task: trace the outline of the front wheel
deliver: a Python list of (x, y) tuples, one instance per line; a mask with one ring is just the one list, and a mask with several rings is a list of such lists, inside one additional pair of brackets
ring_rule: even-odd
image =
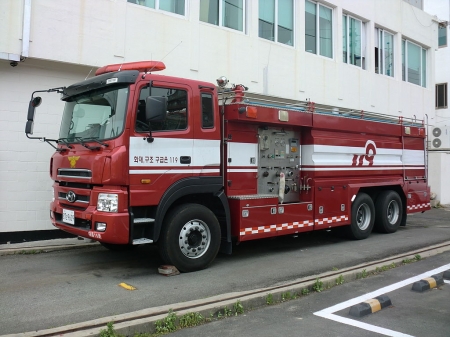
[(378, 197), (375, 206), (376, 212), (375, 229), (380, 232), (385, 233), (393, 233), (397, 231), (399, 227), (402, 222), (403, 211), (401, 198), (399, 196), (396, 192), (389, 190), (381, 192)]
[(207, 207), (197, 204), (184, 204), (172, 209), (164, 221), (159, 243), (160, 254), (163, 260), (167, 263), (173, 265), (179, 270), (183, 272), (190, 272), (203, 269), (209, 266), (215, 258), (220, 248), (220, 226), (218, 221), (214, 214)]
[(372, 200), (370, 196), (364, 193), (359, 193), (353, 202), (352, 206), (351, 221), (351, 225), (346, 228), (348, 236), (352, 239), (357, 240), (365, 239), (369, 236), (372, 231), (374, 224), (375, 212), (375, 208)]

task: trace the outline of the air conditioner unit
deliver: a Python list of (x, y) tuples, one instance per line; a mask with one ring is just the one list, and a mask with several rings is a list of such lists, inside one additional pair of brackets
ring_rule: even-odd
[(429, 135), (430, 145), (429, 150), (450, 150), (450, 126), (444, 126), (436, 126), (431, 128), (431, 132)]

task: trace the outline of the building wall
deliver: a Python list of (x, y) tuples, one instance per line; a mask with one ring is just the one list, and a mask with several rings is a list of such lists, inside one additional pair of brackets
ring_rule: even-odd
[[(49, 229), (48, 207), (51, 185), (47, 170), (52, 148), (48, 145), (26, 139), (23, 133), (29, 97), (32, 91), (65, 85), (84, 79), (93, 68), (107, 64), (150, 59), (163, 61), (167, 67), (163, 74), (213, 81), (223, 74), (233, 83), (245, 84), (254, 92), (300, 100), (308, 99), (320, 103), (420, 119), (427, 115), (434, 121), (434, 72), (437, 24), (429, 15), (401, 0), (329, 0), (322, 3), (333, 9), (333, 59), (305, 52), (305, 1), (294, 1), (294, 44), (290, 46), (258, 38), (258, 1), (247, 0), (247, 19), (245, 33), (199, 21), (199, 0), (187, 0), (186, 15), (182, 16), (129, 3), (124, 0), (74, 0), (70, 1), (38, 0), (1, 0), (0, 5), (0, 36), (8, 38), (0, 38), (0, 102), (0, 110), (3, 132), (0, 147), (0, 178), (9, 188), (0, 190), (0, 232)], [(342, 62), (342, 13), (349, 14), (366, 22), (366, 70)], [(402, 64), (401, 45), (402, 37), (427, 48), (427, 88), (402, 81), (401, 68)], [(43, 103), (36, 113), (35, 136), (57, 137), (62, 109), (62, 105), (56, 94), (45, 94)], [(375, 27), (386, 29), (394, 34), (394, 77), (375, 74), (375, 59), (374, 55)], [(21, 42), (24, 35), (24, 5), (31, 5), (30, 38), (29, 44)], [(23, 53), (23, 45), (29, 49), (28, 57), (16, 67), (9, 66), (11, 55), (18, 57)]]
[[(442, 204), (450, 204), (450, 178), (448, 174), (448, 169), (450, 166), (450, 109), (446, 108), (435, 109), (435, 119), (431, 122), (432, 126), (429, 133), (430, 144), (429, 149), (430, 149), (429, 162), (430, 182), (433, 192), (437, 194), (437, 200)], [(435, 74), (435, 80), (436, 84), (447, 83), (447, 104), (448, 104), (450, 84), (450, 26), (447, 26), (447, 46), (440, 47), (436, 47)], [(430, 14), (436, 16), (441, 21), (445, 21), (450, 22), (450, 0), (424, 0), (424, 10)], [(433, 135), (433, 129), (437, 127), (442, 131), (439, 137), (442, 143), (440, 149), (435, 149), (431, 143), (435, 138)], [(443, 148), (447, 150), (439, 150)]]

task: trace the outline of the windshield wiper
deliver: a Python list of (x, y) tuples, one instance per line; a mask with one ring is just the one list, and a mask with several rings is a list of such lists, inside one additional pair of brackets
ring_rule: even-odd
[(75, 141), (79, 141), (80, 145), (90, 150), (99, 150), (102, 148), (99, 146), (90, 146), (85, 143), (86, 142), (93, 141), (97, 143), (106, 147), (108, 147), (108, 144), (104, 143), (103, 143), (97, 140), (97, 137), (85, 138), (79, 137), (75, 137)]
[(92, 137), (88, 138), (83, 138), (83, 140), (88, 141), (93, 141), (103, 146), (107, 147), (110, 146), (106, 143), (104, 143), (98, 140), (98, 137)]
[[(58, 144), (62, 144), (66, 146), (68, 149), (72, 149), (74, 147), (72, 146), (68, 143), (68, 138), (59, 138), (57, 141)], [(63, 148), (58, 149), (60, 148), (56, 149), (56, 151), (61, 152), (68, 150), (64, 148)]]

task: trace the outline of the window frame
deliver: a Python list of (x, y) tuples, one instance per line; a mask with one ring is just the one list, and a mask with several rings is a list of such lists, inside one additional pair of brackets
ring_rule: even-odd
[[(365, 70), (367, 69), (366, 60), (366, 48), (367, 50), (366, 41), (367, 40), (366, 33), (366, 22), (348, 13), (342, 12), (343, 23), (345, 17), (346, 27), (346, 33), (345, 37), (346, 45), (346, 60), (342, 62)], [(360, 44), (361, 46), (360, 51), (361, 61), (361, 65), (357, 65), (350, 62), (350, 38), (349, 34), (350, 28), (350, 20), (348, 19), (352, 19), (360, 22), (361, 40)], [(343, 50), (344, 52), (344, 45)], [(344, 26), (344, 24), (341, 25)]]
[(261, 19), (260, 14), (260, 8), (261, 8), (260, 4), (260, 0), (258, 2), (258, 37), (266, 40), (278, 43), (284, 45), (294, 47), (295, 37), (295, 29), (296, 31), (295, 22), (295, 17), (294, 15), (296, 7), (294, 0), (290, 0), (292, 4), (292, 31), (291, 29), (292, 39), (291, 44), (285, 43), (279, 41), (279, 0), (273, 0), (274, 4), (274, 13), (273, 32), (273, 38), (271, 39), (264, 37), (260, 35), (260, 22), (262, 21), (267, 22)]
[[(334, 59), (334, 48), (335, 46), (334, 41), (335, 37), (334, 26), (334, 8), (331, 7), (319, 2), (310, 0), (305, 0), (305, 17), (306, 15), (306, 2), (314, 4), (316, 8), (316, 19), (315, 26), (316, 30), (315, 43), (316, 51), (314, 52), (307, 50), (306, 41), (306, 25), (305, 28), (305, 52), (317, 55), (323, 57), (327, 59)], [(321, 54), (320, 33), (320, 7), (323, 7), (327, 9), (331, 10), (331, 49), (330, 47), (331, 52), (331, 56), (323, 55)], [(305, 26), (306, 24), (306, 16), (305, 18)]]
[[(187, 4), (188, 0), (183, 0), (184, 2), (184, 14), (180, 14), (175, 12), (169, 11), (162, 9), (160, 9), (160, 0), (154, 0), (154, 7), (148, 6), (144, 4), (139, 3), (140, 0), (134, 0), (134, 2), (131, 1), (133, 0), (127, 0), (128, 3), (130, 3), (147, 8), (148, 8), (166, 13), (184, 17), (187, 17)], [(173, 0), (178, 2), (180, 0)]]
[[(145, 113), (145, 104), (141, 112), (139, 104), (142, 96), (144, 103), (147, 96), (142, 90), (149, 90), (150, 96), (158, 97), (151, 92), (154, 90), (170, 90), (181, 91), (185, 93), (186, 104), (185, 111), (185, 119), (184, 117), (185, 125), (183, 128), (163, 129), (155, 129), (155, 123), (162, 123), (163, 126), (167, 121), (167, 116), (173, 113), (179, 113), (182, 111), (173, 111), (169, 110), (169, 104), (166, 112), (166, 119), (162, 122), (154, 122), (151, 129), (152, 133), (165, 132), (163, 133), (186, 132), (189, 128), (190, 119), (189, 104), (190, 99), (189, 96), (189, 91), (187, 88), (179, 87), (174, 87), (166, 83), (159, 83), (155, 84), (151, 83), (146, 83), (138, 88), (139, 91), (138, 96), (138, 100), (136, 108), (136, 115), (134, 119), (134, 132), (137, 134), (148, 133), (150, 130), (138, 130), (137, 126), (138, 120), (144, 122), (138, 118), (140, 113)], [(170, 96), (164, 96), (168, 98)]]
[(199, 3), (199, 10), (200, 8), (199, 17), (199, 21), (208, 24), (220, 27), (227, 29), (229, 29), (235, 32), (240, 32), (246, 34), (247, 29), (246, 25), (247, 25), (246, 15), (247, 17), (247, 0), (241, 0), (243, 1), (242, 10), (242, 30), (240, 30), (230, 27), (224, 25), (224, 19), (223, 21), (224, 12), (224, 8), (223, 3), (227, 0), (215, 0), (213, 1), (218, 1), (218, 24), (212, 23), (207, 21), (203, 21), (200, 16), (201, 12), (201, 0)]
[[(447, 82), (445, 83), (437, 83), (435, 86), (435, 109), (448, 109), (448, 84)], [(444, 88), (444, 98), (443, 96), (444, 104), (443, 106), (438, 105), (439, 99), (438, 88), (439, 86), (443, 86)]]
[[(375, 27), (377, 43), (378, 43), (378, 49), (377, 53), (378, 61), (378, 68), (376, 63), (375, 66), (375, 73), (386, 76), (391, 77), (395, 77), (395, 54), (396, 50), (395, 45), (395, 34), (388, 31), (379, 27)], [(387, 69), (386, 68), (385, 45), (385, 34), (392, 36), (392, 58), (391, 56), (392, 62), (392, 74), (386, 74)]]
[[(405, 38), (402, 38), (402, 80), (406, 82), (426, 88), (427, 88), (427, 79), (428, 73), (427, 69), (428, 65), (428, 49), (426, 49), (420, 45), (409, 40)], [(408, 80), (408, 43), (419, 47), (420, 61), (419, 59), (420, 67), (419, 71), (420, 79), (420, 84), (413, 83)], [(425, 51), (425, 60), (422, 59)], [(425, 66), (425, 75), (424, 72), (424, 64)]]

